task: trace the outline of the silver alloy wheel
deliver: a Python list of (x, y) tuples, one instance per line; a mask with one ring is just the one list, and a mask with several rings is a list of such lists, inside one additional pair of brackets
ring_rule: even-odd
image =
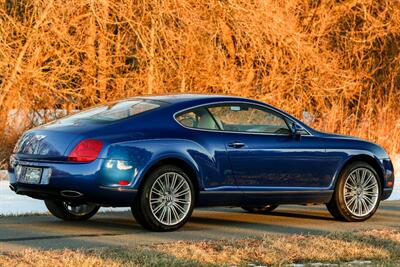
[(360, 167), (354, 170), (350, 173), (346, 179), (344, 189), (344, 198), (345, 204), (347, 208), (352, 214), (356, 216), (361, 217), (365, 216), (372, 212), (377, 204), (379, 195), (379, 187), (377, 178), (373, 172), (367, 168)]
[(73, 205), (67, 202), (63, 202), (64, 207), (68, 210), (69, 213), (76, 216), (82, 216), (86, 215), (90, 213), (95, 209), (97, 208), (97, 205), (93, 204), (89, 204)]
[(152, 185), (149, 198), (151, 211), (153, 215), (157, 220), (159, 222), (165, 225), (175, 225), (182, 221), (187, 215), (190, 209), (192, 198), (191, 190), (189, 184), (183, 176), (175, 172), (168, 172), (159, 176)]

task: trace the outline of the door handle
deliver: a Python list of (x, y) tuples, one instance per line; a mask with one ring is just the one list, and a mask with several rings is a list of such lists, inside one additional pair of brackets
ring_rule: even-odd
[(228, 146), (234, 148), (240, 148), (245, 146), (245, 144), (241, 142), (237, 141), (235, 141), (230, 143), (229, 142)]

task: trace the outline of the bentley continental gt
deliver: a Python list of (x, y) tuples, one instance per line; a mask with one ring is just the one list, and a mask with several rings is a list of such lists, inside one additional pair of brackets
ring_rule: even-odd
[(30, 130), (23, 134), (15, 146), (8, 169), (11, 189), (19, 194), (43, 200), (50, 213), (63, 220), (88, 220), (103, 206), (116, 207), (130, 207), (137, 222), (147, 229), (155, 231), (170, 231), (178, 229), (186, 223), (195, 207), (214, 206), (237, 206), (254, 213), (269, 213), (281, 204), (300, 204), (315, 203), (326, 204), (328, 211), (337, 219), (347, 221), (364, 221), (375, 213), (381, 200), (387, 199), (393, 191), (394, 173), (391, 161), (386, 151), (376, 144), (353, 137), (326, 133), (313, 129), (294, 117), (272, 106), (255, 100), (230, 96), (183, 94), (136, 97), (99, 105)]

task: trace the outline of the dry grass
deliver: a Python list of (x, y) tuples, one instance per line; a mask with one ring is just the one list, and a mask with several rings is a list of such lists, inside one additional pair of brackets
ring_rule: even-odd
[[(256, 98), (277, 106), (301, 118), (304, 110), (314, 115), (308, 122), (317, 129), (359, 136), (380, 143), (392, 154), (400, 151), (400, 104), (400, 2), (389, 0), (316, 1), (292, 0), (287, 1), (267, 0), (218, 0), (198, 1), (194, 0), (98, 1), (70, 0), (67, 4), (60, 0), (0, 0), (0, 128), (3, 132), (0, 142), (2, 148), (0, 158), (5, 158), (19, 133), (34, 124), (28, 117), (28, 113), (46, 110), (46, 114), (41, 114), (44, 120), (53, 117), (55, 108), (70, 110), (83, 108), (101, 102), (133, 95), (176, 92), (198, 92), (231, 94)], [(8, 118), (9, 110), (18, 109), (24, 119), (18, 122)]]
[(50, 250), (46, 251), (40, 250), (23, 250), (19, 252), (14, 252), (0, 253), (0, 266), (14, 267), (28, 267), (32, 266), (39, 267), (57, 267), (68, 266), (91, 267), (106, 267), (135, 266), (141, 267), (146, 266), (180, 266), (191, 267), (200, 266), (197, 262), (192, 261), (180, 260), (147, 248), (139, 249), (124, 249), (107, 249), (85, 250), (71, 250), (67, 249), (63, 250)]
[(196, 260), (202, 263), (240, 265), (244, 265), (247, 263), (252, 263), (272, 265), (279, 265), (284, 263), (301, 262), (343, 262), (362, 259), (377, 260), (388, 259), (390, 254), (387, 250), (356, 241), (343, 240), (331, 237), (294, 235), (286, 236), (269, 236), (262, 239), (225, 240), (217, 241), (189, 242), (179, 242), (174, 244), (174, 246), (161, 246), (157, 248), (162, 251), (172, 255), (178, 258)]
[(399, 246), (400, 244), (400, 232), (395, 230), (396, 229), (381, 229), (377, 230), (372, 230), (365, 233), (363, 233), (363, 235), (369, 237), (378, 238), (386, 240), (396, 242)]
[(103, 259), (94, 253), (69, 250), (57, 251), (47, 251), (29, 250), (25, 250), (22, 252), (17, 252), (0, 254), (0, 266), (16, 266), (20, 267), (29, 266), (43, 267), (48, 266), (56, 267), (67, 266), (80, 266), (84, 267), (95, 266), (105, 266), (114, 267), (121, 266), (118, 262), (114, 262), (113, 259)]
[(50, 266), (54, 267), (61, 266), (200, 266), (229, 265), (247, 266), (251, 264), (259, 264), (276, 266), (293, 263), (313, 263), (317, 262), (334, 263), (340, 263), (348, 266), (349, 262), (356, 260), (372, 261), (372, 265), (383, 266), (398, 266), (400, 262), (400, 231), (393, 229), (379, 229), (366, 232), (333, 234), (323, 236), (315, 235), (268, 235), (263, 238), (256, 239), (223, 240), (178, 242), (161, 244), (130, 249), (125, 248), (115, 249), (75, 250), (53, 250), (49, 251), (27, 250), (9, 253), (0, 253), (0, 266)]

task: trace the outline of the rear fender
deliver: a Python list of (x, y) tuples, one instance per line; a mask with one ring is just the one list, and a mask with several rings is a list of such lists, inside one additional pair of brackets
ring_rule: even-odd
[(146, 140), (140, 140), (117, 143), (108, 146), (107, 151), (107, 159), (128, 161), (134, 167), (134, 176), (133, 181), (130, 186), (133, 189), (138, 189), (139, 186), (150, 168), (159, 162), (166, 159), (177, 159), (183, 161), (192, 168), (196, 176), (197, 182), (201, 191), (204, 187), (203, 178), (203, 171), (202, 164), (215, 165), (214, 161), (207, 151), (198, 144), (192, 141), (184, 139), (148, 139)]

